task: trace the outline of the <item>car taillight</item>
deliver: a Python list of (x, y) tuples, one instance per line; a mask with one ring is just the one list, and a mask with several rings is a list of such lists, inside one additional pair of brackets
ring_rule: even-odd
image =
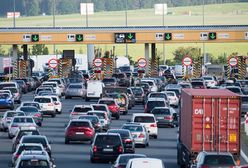
[(150, 127), (157, 127), (157, 124), (151, 124)]
[(51, 103), (48, 103), (48, 106), (53, 106), (55, 104)]
[(86, 135), (93, 135), (94, 133), (92, 129), (91, 128), (87, 128), (85, 132)]
[(130, 139), (125, 139), (125, 143), (131, 143), (133, 141)]
[(41, 114), (39, 113), (37, 113), (33, 116), (37, 117), (41, 117)]
[(77, 115), (79, 113), (77, 112), (71, 112), (71, 115)]
[(123, 150), (122, 146), (119, 146), (118, 148), (118, 152), (121, 153), (123, 152)]
[(141, 134), (137, 137), (140, 138), (144, 138), (145, 137), (143, 133), (139, 133)]
[(93, 148), (93, 152), (97, 152), (97, 146), (94, 146)]
[(113, 112), (117, 112), (119, 110), (117, 106), (115, 105), (112, 105), (108, 106), (111, 111)]
[(172, 120), (173, 119), (172, 116), (167, 116), (163, 119), (168, 120)]
[(17, 127), (19, 126), (14, 124), (12, 125), (10, 126), (12, 127)]
[(17, 154), (16, 153), (15, 157), (17, 160), (20, 155), (18, 154)]

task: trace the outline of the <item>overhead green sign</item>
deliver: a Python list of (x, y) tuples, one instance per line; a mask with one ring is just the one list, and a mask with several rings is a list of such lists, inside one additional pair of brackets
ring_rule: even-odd
[(209, 35), (209, 40), (216, 40), (216, 32), (210, 32)]
[(31, 38), (32, 42), (38, 42), (39, 40), (39, 34), (32, 34)]
[(172, 40), (172, 33), (165, 33), (164, 36), (164, 40), (169, 41), (167, 40)]
[(76, 34), (76, 42), (80, 42), (83, 41), (83, 34)]

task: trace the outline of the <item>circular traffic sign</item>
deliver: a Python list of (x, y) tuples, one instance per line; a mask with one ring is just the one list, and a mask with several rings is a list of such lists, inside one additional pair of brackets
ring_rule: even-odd
[(238, 59), (234, 57), (232, 59), (231, 57), (228, 61), (229, 65), (232, 66), (232, 67), (237, 65), (238, 63)]
[(57, 68), (58, 64), (58, 60), (55, 58), (51, 58), (48, 62), (48, 66), (51, 68)]
[(147, 63), (146, 59), (144, 58), (140, 58), (138, 61), (138, 66), (142, 68), (146, 67)]
[(183, 65), (186, 66), (190, 66), (192, 64), (192, 60), (189, 56), (185, 56), (182, 61)]
[(102, 59), (100, 58), (96, 58), (93, 60), (93, 64), (96, 66), (94, 67), (100, 67), (102, 64)]

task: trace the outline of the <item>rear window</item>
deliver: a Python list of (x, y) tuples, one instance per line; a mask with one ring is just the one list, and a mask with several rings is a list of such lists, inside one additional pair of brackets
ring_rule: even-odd
[(20, 147), (17, 153), (19, 154), (23, 153), (21, 152), (25, 150), (26, 151), (40, 151), (43, 149), (39, 146), (20, 146)]
[(149, 96), (152, 98), (162, 98), (167, 99), (166, 95), (161, 93), (153, 93)]
[(99, 103), (100, 104), (112, 105), (115, 104), (115, 101), (109, 100), (111, 101), (107, 100), (100, 100)]
[(19, 165), (19, 168), (50, 168), (48, 161), (44, 160), (33, 159), (31, 160), (22, 160)]
[(51, 101), (51, 99), (47, 98), (35, 98), (34, 100), (35, 102), (44, 103), (50, 103)]
[(20, 131), (18, 135), (17, 134), (17, 139), (20, 139), (22, 136), (27, 135), (40, 135), (38, 131), (36, 130), (26, 130), (24, 131)]
[(241, 92), (242, 91), (238, 88), (226, 88), (229, 90), (235, 93), (236, 93), (240, 94)]
[(42, 144), (44, 146), (48, 145), (47, 144), (46, 140), (44, 140), (46, 139), (41, 137), (41, 138), (24, 137), (23, 138), (22, 143), (35, 143)]
[(211, 77), (203, 77), (204, 80), (213, 80), (213, 78)]
[(157, 114), (158, 115), (170, 115), (170, 110), (168, 109), (153, 109), (152, 113), (155, 115)]
[(38, 109), (34, 107), (35, 108), (29, 107), (21, 107), (20, 110), (21, 111), (30, 113), (34, 112), (32, 113), (38, 112)]
[(122, 129), (126, 129), (130, 131), (131, 132), (142, 132), (143, 131), (142, 126), (137, 126), (133, 125), (135, 126), (128, 125), (124, 125), (122, 128)]
[(194, 87), (204, 86), (203, 82), (199, 81), (194, 81), (196, 82), (191, 82), (193, 88)]
[(165, 105), (164, 101), (148, 101), (147, 106), (148, 109), (153, 109), (155, 107), (165, 107)]
[(20, 116), (24, 116), (26, 114), (22, 113), (18, 112), (19, 113), (13, 112), (8, 112), (6, 116), (9, 117)]
[(96, 144), (107, 145), (119, 145), (121, 144), (121, 140), (120, 140), (119, 136), (113, 135), (98, 135), (96, 138), (95, 144), (96, 142)]
[(90, 116), (84, 115), (86, 116), (80, 116), (79, 119), (86, 119), (92, 122), (92, 123), (96, 123), (99, 122), (98, 118), (94, 116)]
[(9, 97), (9, 94), (0, 94), (0, 99), (5, 99)]
[(0, 84), (0, 89), (3, 89), (5, 87), (15, 87), (15, 84)]
[(231, 156), (219, 155), (207, 155), (209, 156), (205, 156), (204, 164), (211, 166), (229, 165), (231, 165), (235, 166), (235, 164)]
[(177, 96), (178, 98), (180, 94), (180, 91), (176, 89), (167, 89), (167, 91), (171, 91), (175, 92), (175, 93)]
[(70, 125), (70, 127), (88, 127), (91, 125), (87, 122), (71, 122)]
[(69, 88), (72, 89), (82, 89), (82, 85), (70, 85)]
[(175, 93), (169, 92), (165, 93), (169, 96), (175, 96)]
[(87, 108), (75, 107), (73, 111), (76, 112), (85, 112), (85, 113), (93, 109), (89, 108)]
[(90, 112), (86, 114), (91, 115), (97, 115), (99, 119), (105, 119), (105, 114), (103, 113), (98, 113)]
[(143, 92), (141, 88), (132, 88), (133, 93), (136, 94), (142, 94)]
[(134, 118), (134, 122), (143, 123), (151, 123), (155, 122), (155, 121), (154, 117), (148, 116), (137, 116)]
[(39, 104), (35, 103), (23, 103), (22, 107), (23, 106), (33, 106), (39, 108), (40, 107)]
[(114, 83), (115, 81), (115, 80), (111, 78), (109, 79), (106, 78), (102, 80), (102, 82), (107, 83)]
[(14, 121), (12, 122), (17, 123), (33, 123), (33, 122), (32, 118), (14, 118)]
[(102, 106), (93, 106), (93, 109), (96, 110), (102, 111), (106, 111), (106, 107)]

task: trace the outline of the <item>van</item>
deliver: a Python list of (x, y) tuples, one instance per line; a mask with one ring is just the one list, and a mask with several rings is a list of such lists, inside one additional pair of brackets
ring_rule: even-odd
[(130, 159), (127, 164), (126, 168), (165, 168), (165, 167), (162, 160), (161, 159), (151, 158), (133, 158), (135, 159)]
[(102, 94), (104, 85), (101, 81), (97, 81), (91, 80), (87, 82), (87, 90), (86, 99), (84, 100), (89, 101), (91, 99), (96, 99), (96, 98), (98, 99), (102, 97)]

